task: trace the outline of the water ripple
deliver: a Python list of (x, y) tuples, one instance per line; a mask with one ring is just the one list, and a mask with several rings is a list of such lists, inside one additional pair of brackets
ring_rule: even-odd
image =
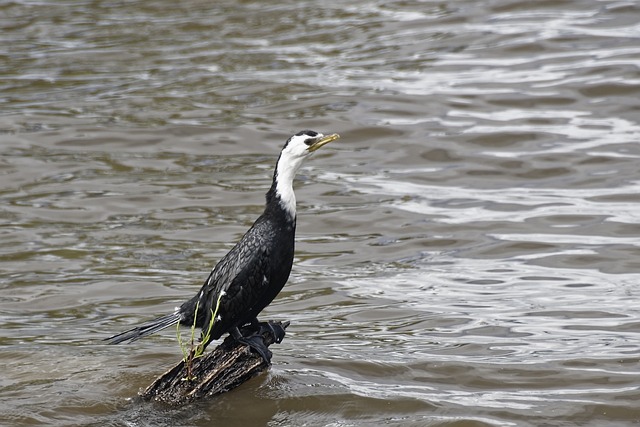
[[(0, 411), (11, 425), (337, 425), (459, 426), (626, 425), (637, 421), (639, 221), (638, 122), (640, 9), (634, 1), (437, 1), (281, 3), (187, 0), (172, 5), (156, 0), (142, 2), (42, 1), (1, 2), (0, 110), (0, 279), (1, 359), (7, 368), (2, 384)], [(341, 133), (342, 139), (303, 168), (297, 187), (299, 209), (296, 263), (289, 283), (263, 316), (292, 321), (286, 340), (276, 348), (271, 372), (218, 399), (181, 409), (161, 408), (128, 399), (181, 356), (171, 331), (126, 347), (96, 345), (101, 338), (169, 310), (194, 293), (210, 268), (260, 213), (278, 150), (288, 135), (303, 128)]]

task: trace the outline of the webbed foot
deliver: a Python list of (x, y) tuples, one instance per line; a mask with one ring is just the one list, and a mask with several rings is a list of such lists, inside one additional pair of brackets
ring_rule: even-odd
[(265, 344), (262, 336), (261, 331), (255, 332), (248, 336), (243, 336), (237, 328), (236, 328), (231, 331), (232, 336), (239, 342), (248, 346), (261, 356), (266, 363), (270, 365), (271, 361), (272, 353)]
[(285, 336), (285, 330), (282, 325), (282, 324), (269, 321), (265, 322), (258, 322), (259, 329), (257, 333), (261, 335), (267, 332), (271, 334), (275, 343), (281, 343)]

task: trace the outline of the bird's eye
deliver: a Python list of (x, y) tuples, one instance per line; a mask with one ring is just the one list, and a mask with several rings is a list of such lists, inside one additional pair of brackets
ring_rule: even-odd
[(309, 139), (305, 139), (304, 143), (308, 146), (311, 146), (315, 141), (316, 143), (316, 138), (307, 138)]

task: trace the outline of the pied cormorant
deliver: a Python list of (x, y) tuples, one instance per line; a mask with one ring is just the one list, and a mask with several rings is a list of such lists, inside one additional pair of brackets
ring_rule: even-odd
[[(203, 343), (203, 347), (228, 332), (237, 340), (249, 346), (261, 355), (266, 362), (270, 363), (270, 353), (262, 340), (259, 329), (265, 325), (257, 320), (258, 314), (276, 297), (287, 281), (293, 264), (296, 221), (296, 200), (293, 188), (293, 181), (304, 160), (321, 147), (339, 138), (337, 134), (326, 135), (310, 130), (304, 130), (290, 137), (282, 149), (275, 168), (272, 185), (266, 194), (265, 210), (240, 240), (217, 264), (211, 272), (198, 293), (179, 307), (172, 313), (106, 339), (111, 344), (134, 341), (177, 323), (187, 326), (195, 325), (203, 330), (208, 329), (211, 321), (212, 313), (216, 313), (207, 341)], [(240, 332), (239, 328), (250, 323), (257, 331), (245, 337)], [(284, 330), (274, 331), (272, 325), (266, 324), (275, 333), (278, 343), (284, 335)]]

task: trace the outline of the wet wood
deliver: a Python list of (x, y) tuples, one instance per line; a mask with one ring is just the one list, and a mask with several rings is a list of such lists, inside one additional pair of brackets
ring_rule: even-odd
[[(158, 378), (140, 394), (143, 399), (160, 401), (173, 405), (180, 405), (200, 399), (217, 395), (231, 390), (266, 370), (270, 367), (260, 355), (250, 350), (248, 346), (239, 343), (229, 336), (213, 350), (191, 361), (190, 365), (183, 360)], [(265, 332), (262, 336), (267, 347), (274, 343), (273, 333)], [(290, 322), (272, 322), (286, 330)], [(248, 331), (242, 330), (243, 335)]]

